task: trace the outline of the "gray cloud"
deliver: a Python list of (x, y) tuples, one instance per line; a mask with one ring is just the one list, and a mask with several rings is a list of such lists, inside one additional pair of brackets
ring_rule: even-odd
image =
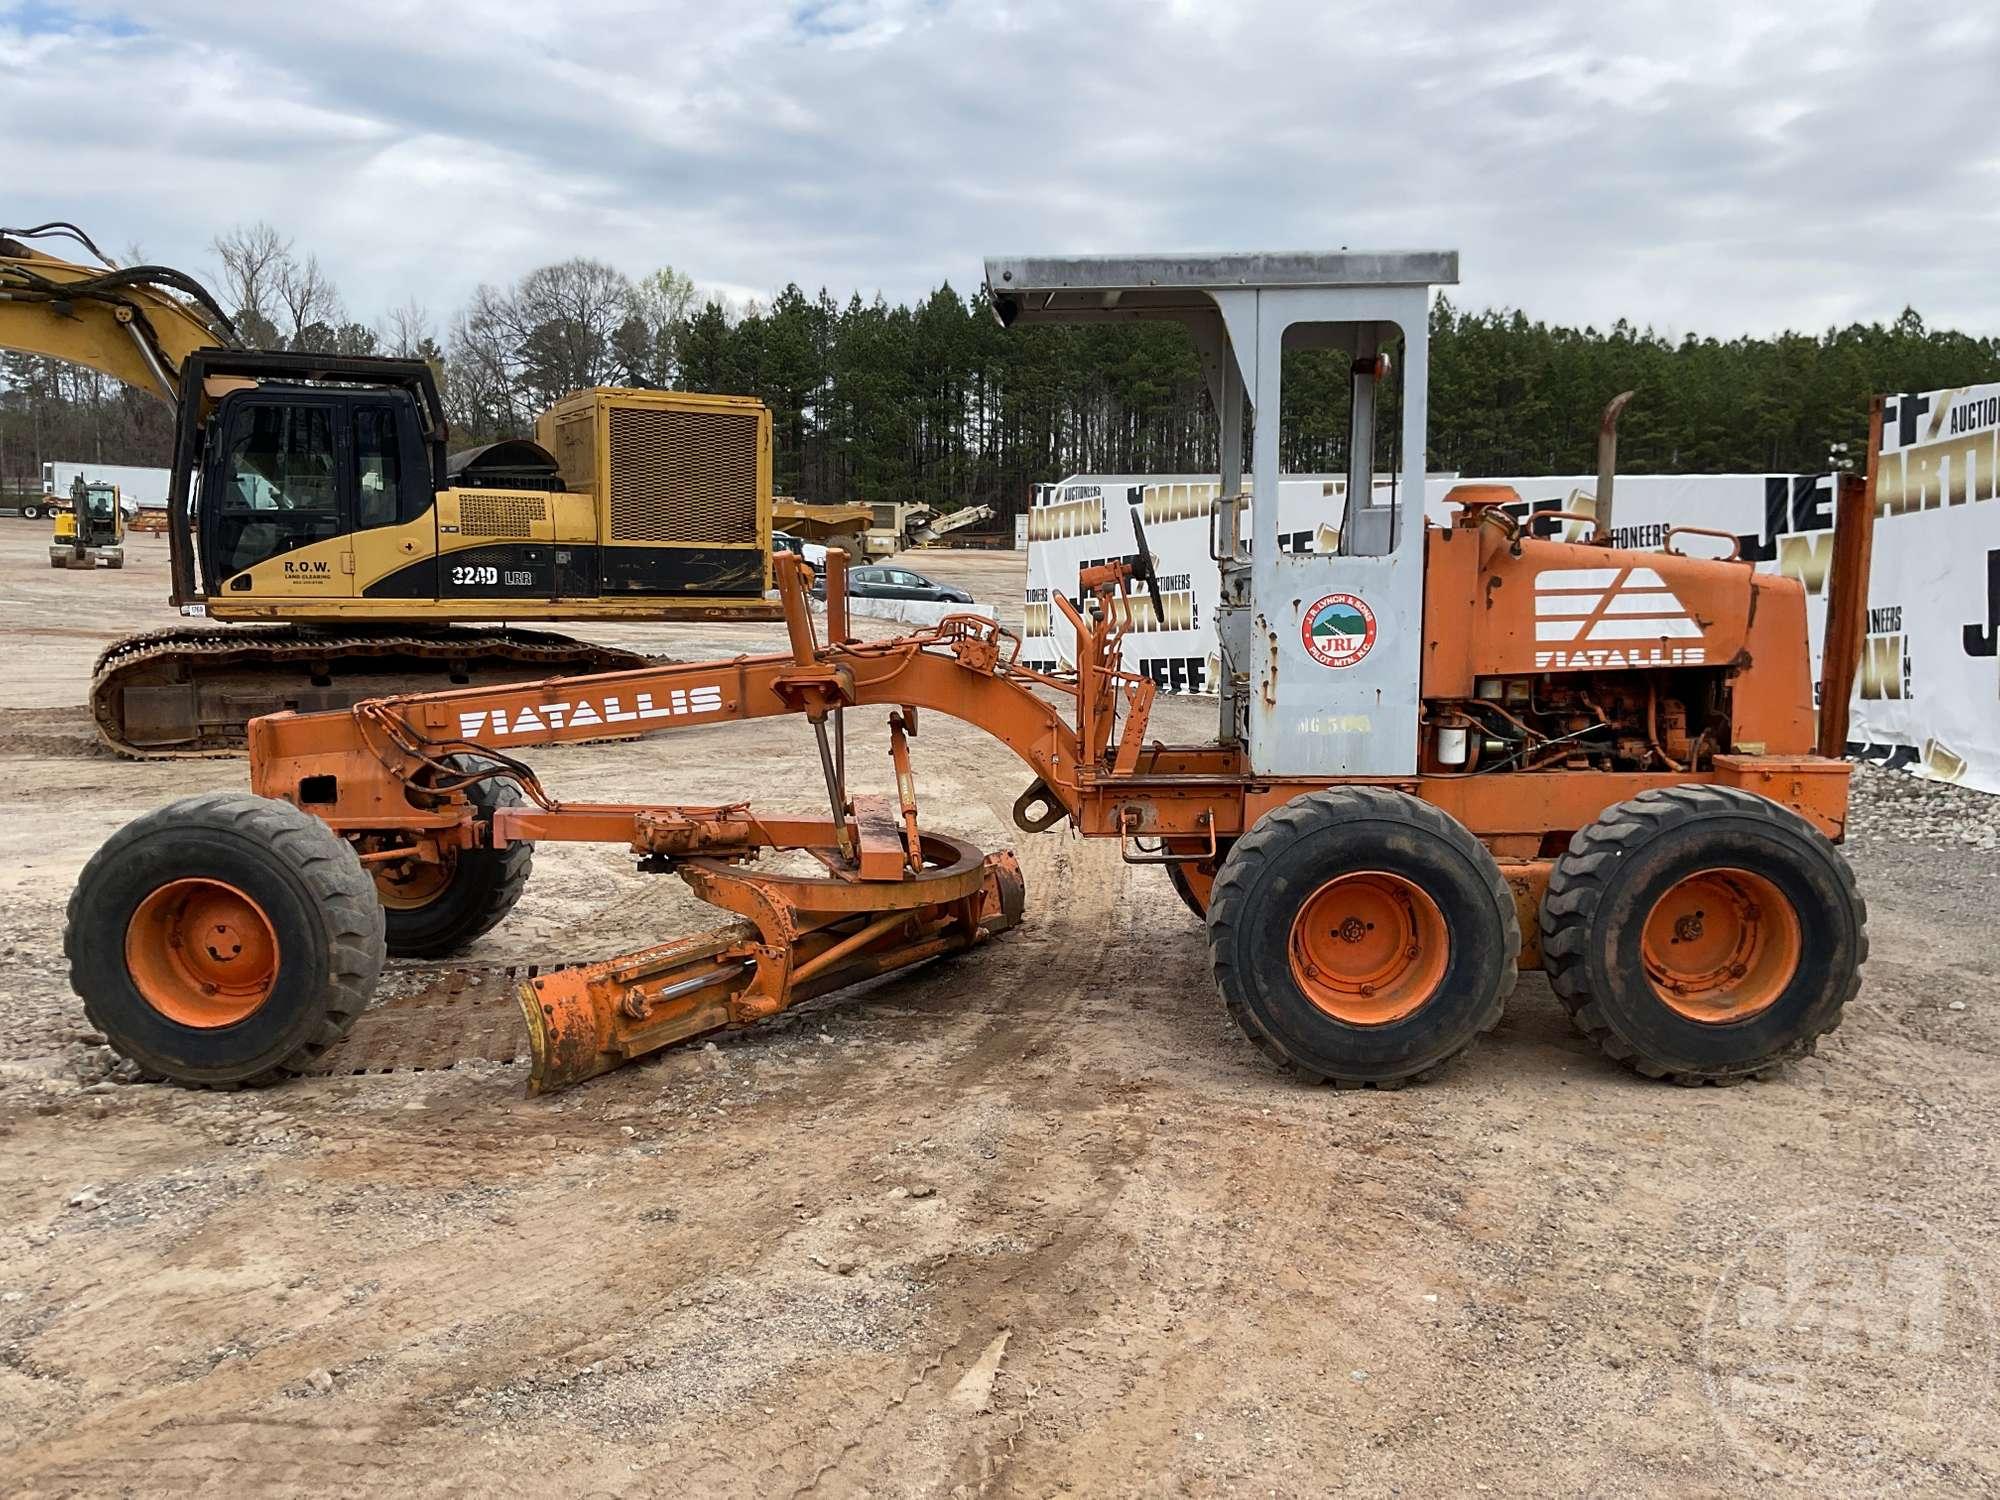
[(1969, 6), (1933, 23), (1909, 7), (1855, 0), (1505, 5), (1458, 0), (1390, 6), (1278, 0), (981, 0), (738, 0), (724, 5), (585, 3), (267, 6), (172, 0), (137, 6), (0, 2), (0, 129), (8, 143), (0, 211), (13, 218), (73, 217), (116, 245), (137, 239), (153, 257), (202, 268), (217, 229), (265, 217), (317, 252), (364, 315), (416, 296), (445, 315), (481, 280), (509, 281), (539, 261), (588, 252), (636, 273), (670, 261), (705, 283), (768, 293), (788, 280), (909, 298), (945, 279), (967, 288), (990, 251), (1440, 245), (1463, 251), (1462, 303), (1520, 305), (1535, 317), (1730, 334), (1892, 315), (1904, 305), (1981, 332), (2000, 324), (1986, 249), (2000, 212), (1986, 91), (2000, 58), (2000, 19)]

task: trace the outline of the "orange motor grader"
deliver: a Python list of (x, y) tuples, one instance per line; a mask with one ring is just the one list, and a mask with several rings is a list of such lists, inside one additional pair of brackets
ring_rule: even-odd
[[(975, 944), (1022, 918), (1018, 866), (921, 826), (908, 750), (920, 712), (946, 713), (988, 731), (1019, 757), (1031, 779), (1014, 812), (1026, 832), (1068, 822), (1167, 872), (1206, 926), (1214, 982), (1245, 1036), (1289, 1069), (1342, 1084), (1392, 1086), (1429, 1072), (1495, 1024), (1520, 967), (1542, 965), (1576, 1023), (1614, 1057), (1649, 1075), (1727, 1083), (1809, 1051), (1857, 988), (1866, 913), (1840, 852), (1849, 767), (1816, 752), (1803, 589), (1739, 562), (1526, 535), (1497, 492), (1460, 490), (1450, 526), (1425, 525), (1423, 511), (1429, 291), (1457, 279), (1454, 253), (990, 260), (985, 287), (999, 321), (1171, 319), (1190, 328), (1221, 420), (1223, 491), (1209, 533), (1221, 580), (1219, 733), (1207, 744), (1163, 744), (1147, 735), (1154, 684), (1121, 668), (1120, 644), (1141, 607), (1165, 613), (1141, 510), (1105, 510), (1106, 556), (1051, 605), (1078, 641), (1073, 674), (1029, 669), (1011, 632), (967, 614), (900, 638), (859, 641), (848, 630), (843, 553), (829, 552), (822, 631), (793, 558), (777, 559), (790, 649), (766, 655), (372, 700), (338, 712), (271, 714), (250, 726), (252, 793), (190, 797), (125, 827), (84, 870), (69, 911), (71, 977), (94, 1024), (140, 1066), (186, 1084), (263, 1081), (308, 1068), (366, 1009), (386, 955), (447, 955), (496, 924), (522, 892), (536, 842), (583, 839), (626, 846), (642, 870), (673, 873), (737, 919), (719, 930), (522, 982), (536, 1089), (558, 1088), (684, 1038), (757, 1021), (805, 997)], [(825, 818), (766, 817), (747, 805), (613, 804), (556, 797), (518, 756), (534, 745), (797, 714), (813, 725), (828, 802)], [(1288, 553), (1277, 544), (1278, 424), (1285, 351), (1305, 346), (1341, 350), (1352, 368), (1350, 497), (1371, 496), (1378, 452), (1392, 455), (1386, 504), (1355, 499), (1332, 552)], [(1858, 488), (1845, 492), (1825, 670), (1829, 720), (1846, 703), (1865, 588), (1867, 510)], [(887, 709), (895, 795), (861, 796), (848, 788), (845, 713)], [(1379, 438), (1382, 385), (1401, 378), (1398, 427)]]

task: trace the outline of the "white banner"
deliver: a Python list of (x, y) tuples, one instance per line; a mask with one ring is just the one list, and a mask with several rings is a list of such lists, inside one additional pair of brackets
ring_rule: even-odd
[(1994, 649), (2000, 634), (2000, 504), (1996, 504), (1996, 456), (2000, 442), (2000, 384), (1886, 397), (1881, 450), (1876, 456), (1876, 509), (1867, 643), (1849, 737), (1867, 742), (1867, 753), (1938, 779), (1956, 781), (1990, 792), (2000, 791), (2000, 681)]
[[(2000, 427), (2000, 386), (1890, 399), (1878, 485), (1868, 630), (1850, 718), (1850, 753), (1991, 792), (2000, 789), (2000, 503)], [(1051, 589), (1079, 602), (1078, 569), (1136, 550), (1127, 497), (1137, 488), (1149, 542), (1159, 562), (1169, 620), (1162, 629), (1148, 607), (1136, 612), (1122, 655), (1126, 669), (1148, 675), (1166, 692), (1213, 692), (1217, 667), (1213, 617), (1219, 585), (1209, 539), (1209, 511), (1219, 489), (1215, 476), (1079, 476), (1043, 489), (1030, 516), (1024, 661), (1048, 669), (1074, 666), (1073, 632), (1048, 602)], [(1816, 679), (1832, 556), (1833, 479), (1819, 475), (1620, 476), (1615, 527), (1619, 546), (1657, 551), (1670, 525), (1726, 532), (1759, 568), (1798, 577), (1805, 587)], [(1300, 475), (1280, 482), (1280, 545), (1287, 550), (1329, 550), (1336, 544), (1344, 505), (1344, 479)], [(1449, 520), (1443, 497), (1456, 483), (1505, 483), (1521, 494), (1524, 511), (1594, 511), (1594, 475), (1466, 479), (1436, 475), (1427, 483), (1426, 510), (1433, 521)], [(1679, 550), (1722, 556), (1729, 541), (1690, 534), (1674, 538)], [(1589, 531), (1581, 522), (1548, 523), (1580, 538)]]

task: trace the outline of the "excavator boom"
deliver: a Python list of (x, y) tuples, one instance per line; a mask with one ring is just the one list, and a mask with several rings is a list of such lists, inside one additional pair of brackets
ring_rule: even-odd
[[(0, 228), (0, 348), (57, 359), (89, 368), (156, 395), (170, 406), (178, 404), (180, 370), (187, 357), (200, 348), (241, 348), (235, 327), (214, 299), (196, 280), (168, 267), (146, 265), (120, 268), (105, 260), (83, 232), (67, 224), (51, 223), (23, 229)], [(26, 241), (58, 235), (77, 240), (103, 263), (94, 267), (68, 263), (35, 248)]]

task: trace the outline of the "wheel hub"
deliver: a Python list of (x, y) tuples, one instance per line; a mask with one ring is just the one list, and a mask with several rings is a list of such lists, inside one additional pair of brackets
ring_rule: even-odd
[(156, 888), (136, 907), (125, 933), (126, 967), (141, 998), (157, 1012), (180, 1024), (198, 1029), (233, 1025), (251, 1015), (270, 998), (279, 967), (279, 948), (274, 926), (260, 905), (236, 886), (209, 878), (186, 878)]
[(1382, 1025), (1413, 1013), (1432, 998), (1445, 972), (1449, 950), (1448, 933), (1440, 908), (1422, 888), (1404, 877), (1383, 871), (1362, 871), (1339, 876), (1322, 884), (1300, 907), (1291, 930), (1289, 950), (1293, 979), (1313, 1006), (1349, 1025)]
[(399, 910), (416, 910), (431, 905), (451, 884), (455, 873), (456, 851), (448, 848), (442, 861), (432, 861), (419, 858), (414, 850), (408, 859), (382, 861), (376, 864), (373, 874), (378, 897), (384, 907)]
[(1792, 905), (1769, 879), (1741, 868), (1715, 868), (1690, 874), (1663, 892), (1647, 915), (1642, 932), (1642, 958), (1647, 978), (1659, 998), (1678, 1014), (1708, 1025), (1750, 1019), (1776, 1002), (1797, 972), (1803, 949), (1801, 924)]

